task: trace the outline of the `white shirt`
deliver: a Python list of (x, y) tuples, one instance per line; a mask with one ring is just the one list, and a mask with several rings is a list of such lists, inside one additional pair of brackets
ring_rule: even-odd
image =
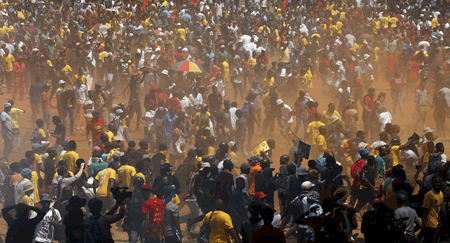
[(232, 129), (234, 130), (236, 125), (237, 117), (235, 113), (237, 109), (236, 107), (232, 107), (231, 106), (230, 111), (231, 117), (230, 115)]
[(54, 230), (54, 226), (50, 225), (49, 221), (54, 221), (59, 222), (62, 220), (61, 216), (58, 210), (56, 209), (50, 209), (46, 214), (42, 220), (37, 225), (35, 231), (35, 241), (41, 242), (52, 243), (53, 241)]
[(392, 116), (390, 112), (386, 111), (379, 114), (379, 121), (382, 125), (381, 127), (381, 131), (383, 131), (387, 123), (391, 123), (392, 121)]
[[(23, 196), (25, 194), (23, 190), (23, 185), (28, 182), (32, 183), (31, 182), (29, 179), (25, 178), (24, 178), (18, 182), (15, 187), (15, 202), (17, 205), (19, 197)], [(33, 192), (30, 196), (30, 197), (34, 202), (34, 194)]]
[(203, 102), (203, 98), (201, 93), (198, 93), (194, 98), (194, 94), (189, 95), (189, 97), (193, 105), (197, 107), (201, 106), (201, 105)]
[(283, 104), (283, 107), (281, 107), (281, 111), (283, 116), (283, 118), (288, 124), (292, 124), (293, 122), (293, 118), (291, 114), (292, 110), (287, 104)]
[(85, 84), (81, 84), (80, 87), (74, 89), (76, 90), (75, 95), (77, 104), (84, 104), (86, 100), (87, 94), (87, 86)]

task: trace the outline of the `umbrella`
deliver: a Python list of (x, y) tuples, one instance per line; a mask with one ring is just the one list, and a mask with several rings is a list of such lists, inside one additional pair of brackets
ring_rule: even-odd
[(205, 71), (202, 66), (194, 62), (186, 61), (181, 61), (174, 65), (171, 69), (177, 71), (194, 72), (201, 73), (205, 72)]

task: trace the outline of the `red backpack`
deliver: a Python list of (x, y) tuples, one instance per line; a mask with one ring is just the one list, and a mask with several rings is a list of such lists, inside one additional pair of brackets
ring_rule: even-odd
[(358, 187), (359, 188), (361, 182), (360, 182), (358, 178), (356, 178), (356, 174), (359, 170), (360, 173), (362, 170), (366, 165), (366, 163), (364, 159), (361, 159), (353, 163), (353, 165), (351, 167), (351, 175), (354, 179), (352, 187), (354, 188)]

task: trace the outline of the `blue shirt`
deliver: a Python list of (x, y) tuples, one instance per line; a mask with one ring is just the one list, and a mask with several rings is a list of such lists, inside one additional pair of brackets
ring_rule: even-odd
[(94, 177), (102, 170), (107, 168), (109, 164), (107, 162), (103, 161), (100, 162), (93, 162), (90, 166), (89, 174), (94, 176), (92, 177)]
[(375, 169), (379, 172), (379, 176), (380, 178), (384, 178), (385, 172), (385, 162), (383, 158), (379, 155), (378, 155), (375, 160), (376, 166), (375, 164)]
[(164, 130), (165, 136), (171, 136), (171, 135), (173, 128), (172, 128), (174, 120), (177, 118), (177, 115), (173, 115), (173, 117), (171, 117), (170, 112), (168, 115), (167, 113), (163, 119), (162, 123), (164, 124)]

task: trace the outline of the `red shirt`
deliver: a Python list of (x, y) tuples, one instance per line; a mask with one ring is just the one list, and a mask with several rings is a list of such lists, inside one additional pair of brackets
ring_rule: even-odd
[(41, 95), (41, 101), (43, 113), (50, 114), (51, 107), (48, 93), (46, 92), (42, 92)]
[(94, 120), (89, 121), (86, 127), (86, 131), (90, 131), (92, 134), (93, 138), (93, 142), (101, 141), (100, 137), (104, 132), (105, 134), (105, 126), (103, 121), (102, 118), (99, 118), (98, 121), (92, 121)]
[(162, 235), (163, 233), (163, 214), (165, 207), (163, 200), (162, 200), (158, 198), (151, 198), (144, 202), (142, 209), (142, 212), (146, 214), (151, 214), (150, 217), (149, 223), (144, 227), (144, 232), (145, 234), (154, 235)]
[(166, 101), (166, 105), (168, 108), (169, 109), (173, 106), (175, 106), (177, 110), (181, 109), (181, 105), (179, 100), (177, 99), (179, 98), (173, 97), (171, 98)]
[[(368, 95), (367, 94), (364, 98), (364, 102), (363, 100), (365, 106), (367, 106), (369, 110), (371, 110), (373, 106), (373, 102), (374, 103), (372, 98)], [(363, 113), (363, 117), (367, 117), (369, 116), (369, 112), (368, 112), (364, 109)]]
[(364, 159), (361, 159), (355, 162), (354, 163), (351, 168), (351, 175), (354, 179), (353, 183), (352, 184), (352, 189), (359, 189), (361, 184), (360, 180), (356, 177), (356, 172), (361, 172), (363, 168), (367, 165)]

